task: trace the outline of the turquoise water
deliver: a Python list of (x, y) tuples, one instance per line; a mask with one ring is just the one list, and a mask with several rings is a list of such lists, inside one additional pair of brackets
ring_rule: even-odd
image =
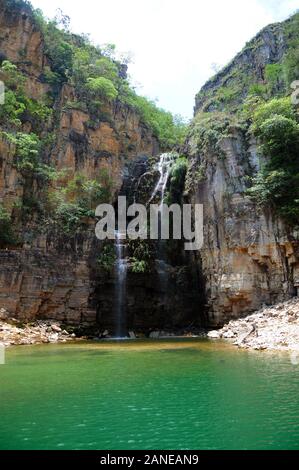
[(240, 351), (226, 344), (197, 340), (114, 343), (87, 343), (10, 348), (7, 352), (7, 364), (0, 367), (0, 400), (1, 410), (0, 433), (0, 449), (99, 449), (103, 450), (162, 449), (299, 449), (299, 366), (286, 354)]

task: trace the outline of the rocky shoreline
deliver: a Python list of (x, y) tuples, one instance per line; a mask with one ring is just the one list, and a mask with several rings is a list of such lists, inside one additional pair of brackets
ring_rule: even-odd
[(54, 343), (65, 343), (77, 339), (75, 332), (65, 330), (58, 321), (45, 321), (39, 320), (33, 323), (21, 324), (17, 319), (6, 319), (4, 310), (0, 308), (0, 344), (6, 347), (17, 345), (28, 345)]
[[(34, 322), (26, 323), (22, 323), (18, 320), (10, 317), (6, 310), (0, 307), (0, 344), (6, 347), (20, 345), (51, 344), (64, 343), (79, 340), (110, 340), (114, 338), (109, 330), (101, 331), (89, 328), (88, 330), (80, 329), (77, 327), (67, 326), (55, 320), (38, 320)], [(193, 328), (169, 331), (156, 330), (145, 332), (136, 332), (130, 331), (128, 335), (127, 339), (145, 339), (143, 338), (155, 339), (186, 338), (190, 337), (203, 338), (207, 336), (207, 331), (202, 329)]]
[[(144, 338), (155, 339), (186, 338), (190, 337), (199, 338), (220, 339), (225, 340), (240, 348), (259, 350), (299, 351), (299, 299), (297, 297), (286, 302), (273, 306), (264, 308), (244, 318), (232, 320), (221, 329), (209, 332), (198, 329), (186, 329), (178, 331), (152, 331), (147, 334), (130, 332), (127, 339), (137, 339)], [(66, 326), (54, 320), (38, 320), (32, 323), (22, 324), (17, 320), (9, 318), (5, 309), (0, 309), (0, 343), (6, 347), (16, 345), (24, 345), (64, 343), (80, 339), (87, 340), (113, 339), (108, 331), (92, 333), (79, 332), (72, 327)]]
[(260, 350), (299, 351), (299, 299), (295, 298), (286, 302), (278, 304), (274, 306), (264, 308), (253, 314), (241, 319), (231, 321), (221, 329), (216, 331), (210, 331), (207, 338), (214, 339), (223, 339), (228, 341), (241, 348)]

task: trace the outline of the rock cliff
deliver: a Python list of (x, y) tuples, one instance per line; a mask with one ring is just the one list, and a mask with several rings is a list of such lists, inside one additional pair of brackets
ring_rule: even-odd
[[(25, 194), (38, 198), (41, 191), (38, 181), (29, 179), (15, 164), (17, 146), (1, 133), (0, 144), (0, 201), (8, 213), (13, 216), (14, 225), (19, 227), (20, 243), (15, 247), (9, 246), (0, 251), (0, 305), (9, 311), (11, 315), (20, 319), (55, 318), (72, 323), (96, 324), (98, 305), (92, 299), (95, 288), (91, 279), (92, 268), (96, 263), (96, 259), (100, 248), (94, 237), (94, 222), (89, 221), (83, 232), (72, 237), (59, 237), (43, 227), (36, 232), (31, 229), (36, 224), (36, 213), (29, 223), (22, 223), (23, 216), (17, 206), (24, 201)], [(125, 164), (141, 156), (151, 156), (159, 153), (159, 144), (151, 129), (143, 123), (140, 115), (129, 107), (117, 102), (105, 105), (102, 110), (102, 118), (96, 123), (92, 122), (92, 117), (88, 112), (76, 108), (77, 97), (75, 89), (71, 84), (65, 83), (59, 89), (52, 104), (56, 115), (47, 123), (42, 123), (42, 135), (54, 132), (54, 138), (44, 157), (44, 161), (51, 164), (55, 170), (67, 170), (63, 184), (66, 185), (78, 173), (90, 179), (103, 168), (107, 170), (107, 177), (112, 181), (111, 201), (122, 186), (122, 177)], [(48, 62), (42, 35), (33, 17), (31, 9), (21, 2), (0, 1), (0, 46), (1, 60), (8, 60), (15, 64), (25, 80), (26, 95), (33, 99), (44, 98), (52, 87), (44, 81), (43, 74)], [(21, 131), (26, 133), (32, 131), (32, 123), (23, 118)], [(71, 101), (73, 106), (68, 106)]]
[[(2, 71), (1, 80), (12, 83), (9, 89), (31, 109), (46, 111), (44, 119), (35, 120), (30, 113), (22, 112), (20, 122), (7, 122), (7, 116), (2, 116), (0, 142), (0, 205), (11, 222), (16, 241), (11, 243), (12, 236), (0, 238), (0, 306), (12, 316), (22, 321), (41, 319), (57, 320), (66, 323), (113, 332), (116, 321), (115, 317), (116, 279), (113, 267), (113, 247), (108, 246), (110, 266), (102, 266), (101, 261), (105, 256), (105, 245), (97, 240), (94, 233), (95, 221), (92, 217), (82, 217), (76, 230), (70, 231), (69, 226), (78, 212), (78, 205), (72, 194), (81, 194), (85, 184), (92, 188), (98, 176), (107, 190), (106, 202), (114, 203), (120, 191), (132, 200), (131, 186), (138, 182), (140, 177), (151, 169), (151, 158), (160, 154), (160, 142), (156, 131), (146, 122), (138, 109), (117, 99), (94, 103), (65, 67), (65, 63), (61, 65), (55, 52), (61, 44), (68, 50), (63, 33), (57, 33), (55, 27), (50, 31), (55, 41), (58, 34), (59, 42), (51, 49), (47, 30), (43, 31), (39, 21), (26, 2), (15, 0), (0, 0), (0, 59), (7, 67)], [(201, 324), (201, 297), (198, 268), (179, 254), (172, 257), (167, 266), (169, 277), (167, 285), (162, 286), (154, 259), (148, 272), (134, 273), (131, 269), (128, 275), (126, 291), (127, 298), (126, 315), (127, 329), (145, 330), (182, 327)], [(42, 143), (41, 151), (42, 163), (32, 169), (20, 153), (20, 137), (25, 143), (25, 149), (32, 145), (25, 136), (36, 136)], [(79, 38), (67, 35), (67, 41), (82, 48), (75, 52), (75, 60), (80, 61), (80, 74), (84, 76), (86, 64), (86, 54), (98, 56), (92, 68), (99, 67), (100, 53)], [(104, 66), (111, 70), (116, 84), (126, 90), (125, 67), (104, 58)], [(23, 90), (19, 91), (17, 82), (22, 82)], [(156, 184), (157, 173), (150, 182)], [(69, 207), (71, 211), (60, 214)], [(56, 215), (52, 213), (54, 203)], [(66, 55), (64, 62), (70, 58)]]
[[(250, 127), (240, 112), (246, 98), (263, 99), (257, 92), (274, 96), (283, 92), (282, 69), (275, 83), (275, 90), (270, 89), (267, 72), (282, 67), (285, 54), (288, 49), (287, 27), (295, 18), (284, 23), (269, 26), (256, 36), (231, 63), (204, 86), (196, 98), (195, 116), (191, 129), (186, 151), (190, 157), (190, 166), (188, 178), (187, 190), (192, 202), (204, 204), (204, 246), (201, 252), (202, 267), (206, 282), (206, 291), (208, 302), (209, 324), (219, 326), (228, 320), (258, 309), (263, 304), (271, 304), (290, 298), (298, 293), (299, 281), (299, 248), (298, 231), (277, 215), (270, 204), (260, 207), (248, 196), (249, 179), (255, 176), (268, 161), (268, 156), (261, 153), (259, 144)], [(254, 101), (249, 102), (249, 108), (253, 107)], [(290, 94), (290, 90), (286, 90), (285, 94)]]
[[(8, 85), (7, 104), (0, 111), (0, 307), (21, 321), (42, 319), (112, 330), (115, 325), (115, 274), (111, 267), (114, 261), (112, 247), (99, 242), (94, 235), (94, 194), (114, 204), (119, 194), (127, 194), (129, 201), (148, 202), (158, 178), (156, 165), (162, 146), (169, 148), (158, 134), (155, 121), (149, 124), (138, 106), (131, 105), (136, 97), (125, 80), (125, 67), (77, 37), (65, 32), (58, 33), (55, 25), (44, 26), (42, 21), (23, 0), (0, 0), (0, 79)], [(290, 30), (294, 29), (292, 19), (284, 23), (270, 26), (257, 35), (231, 63), (204, 86), (196, 98), (195, 114), (183, 152), (188, 158), (188, 171), (178, 189), (169, 181), (166, 190), (168, 198), (179, 197), (179, 202), (203, 203), (204, 207), (204, 245), (200, 253), (185, 254), (181, 243), (172, 242), (165, 246), (163, 258), (157, 245), (128, 246), (129, 267), (126, 291), (126, 316), (128, 329), (147, 330), (209, 325), (217, 326), (258, 309), (263, 304), (271, 304), (296, 295), (299, 284), (299, 247), (298, 230), (286, 222), (271, 204), (260, 206), (248, 194), (249, 183), (270, 159), (260, 151), (260, 143), (242, 107), (253, 108), (261, 101), (290, 94), (281, 75), (290, 46)], [(97, 69), (113, 79), (104, 81), (93, 75)], [(107, 97), (95, 93), (103, 86)]]

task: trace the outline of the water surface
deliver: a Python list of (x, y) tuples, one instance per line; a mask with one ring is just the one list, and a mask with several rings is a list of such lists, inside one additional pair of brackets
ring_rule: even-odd
[(287, 354), (240, 351), (226, 344), (191, 339), (186, 340), (126, 342), (116, 343), (87, 343), (10, 348), (6, 353), (7, 364), (0, 367), (0, 402), (1, 410), (0, 433), (0, 449), (99, 449), (103, 450), (126, 449), (186, 449), (299, 449), (299, 365)]

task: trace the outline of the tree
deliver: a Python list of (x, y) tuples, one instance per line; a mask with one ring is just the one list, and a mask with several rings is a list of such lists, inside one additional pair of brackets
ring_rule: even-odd
[(103, 100), (112, 101), (117, 97), (118, 93), (116, 89), (111, 80), (108, 79), (104, 77), (98, 77), (96, 78), (88, 78), (86, 87), (87, 89), (93, 96)]
[(296, 120), (296, 114), (289, 98), (279, 99), (275, 99), (265, 104), (258, 106), (253, 115), (253, 128), (256, 135), (261, 141), (260, 150), (265, 159), (265, 163), (257, 175), (252, 180), (253, 184), (248, 193), (256, 202), (262, 206), (270, 205), (276, 209), (277, 213), (292, 225), (299, 225), (299, 126)]

